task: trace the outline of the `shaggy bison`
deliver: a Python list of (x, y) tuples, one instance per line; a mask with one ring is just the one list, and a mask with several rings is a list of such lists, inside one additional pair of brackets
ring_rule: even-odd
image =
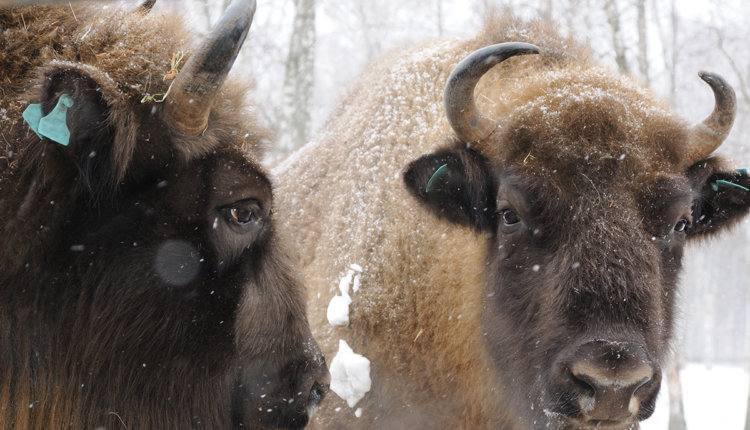
[[(277, 168), (284, 226), (300, 239), (302, 269), (313, 286), (309, 300), (313, 330), (329, 360), (336, 354), (340, 338), (371, 361), (372, 388), (353, 410), (339, 400), (329, 402), (315, 421), (317, 428), (627, 429), (651, 415), (672, 336), (677, 281), (684, 244), (723, 229), (744, 216), (750, 203), (750, 179), (711, 154), (728, 135), (735, 113), (734, 92), (718, 74), (700, 74), (717, 98), (713, 113), (699, 125), (690, 126), (647, 89), (594, 63), (587, 49), (542, 23), (494, 17), (476, 38), (466, 41), (440, 41), (393, 54), (372, 66), (349, 92), (319, 137)], [(326, 319), (326, 308), (341, 280), (352, 302), (347, 326), (332, 326)]]
[(235, 0), (207, 39), (180, 58), (189, 36), (180, 20), (169, 14), (148, 14), (152, 1), (134, 11), (71, 4), (0, 9), (0, 143), (3, 147), (0, 178), (0, 369), (0, 428), (83, 428), (177, 429), (200, 428), (301, 428), (308, 423), (308, 410), (317, 406), (328, 389), (328, 370), (306, 320), (303, 287), (284, 247), (287, 242), (275, 232), (273, 193), (269, 179), (258, 161), (267, 133), (248, 112), (244, 97), (246, 86), (223, 84), (249, 29), (255, 9), (255, 1)]

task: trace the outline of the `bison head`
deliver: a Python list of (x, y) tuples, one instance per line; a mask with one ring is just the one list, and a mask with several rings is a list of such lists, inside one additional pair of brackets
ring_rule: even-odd
[[(28, 132), (24, 153), (14, 177), (14, 190), (5, 185), (0, 200), (4, 238), (0, 254), (3, 317), (0, 360), (6, 386), (3, 404), (20, 405), (10, 420), (18, 425), (39, 423), (41, 428), (64, 426), (83, 428), (126, 426), (132, 428), (302, 428), (328, 389), (328, 369), (306, 322), (303, 287), (274, 228), (272, 183), (256, 159), (264, 132), (242, 108), (242, 93), (221, 87), (248, 31), (255, 9), (255, 1), (234, 0), (215, 30), (189, 58), (169, 90), (163, 104), (142, 103), (126, 94), (132, 83), (114, 79), (118, 72), (78, 62), (56, 61), (44, 67), (37, 97), (43, 118), (57, 117), (57, 124), (70, 134), (64, 145)], [(126, 61), (143, 61), (125, 51)]]
[(685, 243), (735, 223), (750, 206), (750, 179), (746, 173), (727, 169), (711, 154), (727, 136), (735, 116), (734, 91), (717, 75), (701, 74), (716, 94), (716, 110), (702, 123), (690, 128), (644, 89), (597, 66), (572, 64), (551, 70), (533, 56), (506, 61), (494, 83), (493, 99), (502, 106), (503, 115), (493, 119), (478, 110), (472, 96), (479, 79), (500, 62), (511, 56), (539, 52), (534, 45), (511, 43), (484, 48), (467, 57), (452, 73), (445, 89), (445, 108), (457, 137), (437, 151), (411, 162), (404, 175), (411, 194), (438, 216), (458, 224), (470, 225), (488, 238), (483, 330), (490, 356), (495, 362), (502, 401), (512, 407), (509, 420), (516, 428), (627, 428), (652, 414), (661, 379), (661, 370), (672, 336), (676, 287)]

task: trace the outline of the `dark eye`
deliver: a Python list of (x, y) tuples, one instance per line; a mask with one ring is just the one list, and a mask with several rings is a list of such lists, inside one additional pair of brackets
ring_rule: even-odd
[(686, 219), (682, 219), (674, 225), (674, 230), (678, 232), (684, 232), (686, 228), (689, 224), (689, 221)]
[(518, 223), (520, 219), (516, 213), (511, 209), (505, 209), (500, 212), (501, 218), (504, 224), (508, 226)]
[(258, 220), (258, 217), (261, 209), (259, 203), (254, 200), (244, 200), (222, 209), (222, 210), (228, 222), (240, 225), (245, 225)]

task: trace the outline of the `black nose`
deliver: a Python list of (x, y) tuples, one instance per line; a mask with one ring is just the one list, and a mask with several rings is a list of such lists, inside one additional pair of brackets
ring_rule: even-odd
[(329, 390), (329, 383), (321, 383), (317, 380), (313, 385), (310, 391), (308, 399), (308, 408), (317, 408), (327, 394)]
[(307, 408), (309, 412), (313, 412), (319, 405), (328, 393), (330, 385), (330, 374), (324, 357), (320, 351), (316, 348), (314, 357), (307, 361), (307, 371), (304, 379), (303, 392), (307, 394)]
[(600, 340), (596, 340), (579, 346), (570, 357), (558, 366), (563, 384), (563, 391), (567, 391), (568, 398), (577, 399), (577, 408), (585, 421), (596, 423), (618, 423), (631, 421), (649, 416), (653, 409), (653, 401), (660, 387), (661, 373), (659, 367), (652, 362), (642, 347), (631, 343)]

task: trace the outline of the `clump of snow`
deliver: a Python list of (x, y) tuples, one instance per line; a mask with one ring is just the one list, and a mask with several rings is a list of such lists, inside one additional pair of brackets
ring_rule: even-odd
[(333, 297), (329, 303), (326, 316), (330, 324), (336, 326), (347, 326), (349, 323), (349, 306), (353, 300), (349, 294), (351, 288), (355, 293), (359, 288), (360, 283), (359, 276), (362, 271), (362, 267), (356, 264), (351, 264), (349, 269), (339, 282), (339, 291), (342, 293)]
[(370, 366), (370, 361), (364, 356), (354, 353), (350, 346), (343, 340), (339, 340), (339, 351), (333, 359), (330, 366), (331, 381), (330, 385), (330, 389), (340, 397), (345, 400), (350, 408), (353, 408), (364, 396), (371, 389)]
[(352, 300), (348, 294), (338, 295), (333, 297), (329, 303), (327, 310), (327, 318), (330, 325), (337, 326), (347, 326), (349, 322), (349, 306)]
[(360, 418), (362, 415), (362, 408), (357, 408), (354, 414), (356, 416), (354, 417)]

